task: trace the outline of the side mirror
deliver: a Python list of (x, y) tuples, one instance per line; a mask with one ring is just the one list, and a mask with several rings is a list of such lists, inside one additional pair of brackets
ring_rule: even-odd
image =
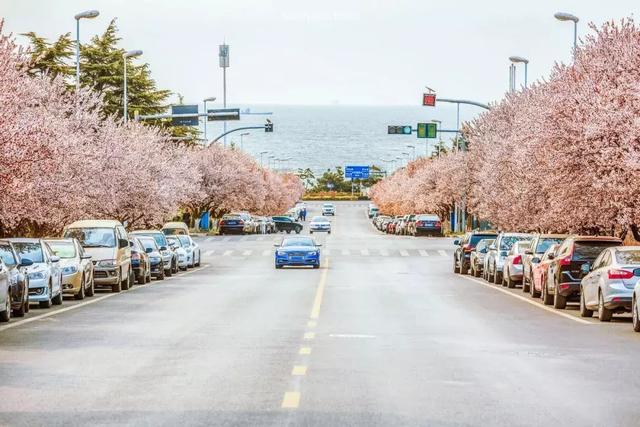
[(159, 249), (162, 251), (166, 251), (167, 249), (167, 247), (165, 246), (161, 246)]
[(33, 261), (31, 259), (27, 258), (22, 258), (20, 263), (19, 266), (20, 267), (27, 267), (33, 265)]
[(316, 244), (316, 247), (322, 247), (322, 244)]
[(541, 261), (539, 257), (535, 257), (531, 259), (531, 263), (536, 264), (540, 262)]
[(145, 253), (149, 253), (153, 252), (153, 249), (151, 248), (145, 248)]
[(129, 241), (126, 239), (119, 239), (118, 242), (119, 242), (118, 244), (119, 248), (125, 248), (129, 246)]
[(455, 239), (453, 243), (453, 244), (458, 246), (460, 245), (460, 241), (459, 239)]
[(129, 246), (131, 247), (135, 246), (134, 245), (133, 241), (129, 241)]
[(549, 254), (548, 258), (549, 260), (553, 260), (555, 257), (555, 255), (553, 254)]
[(492, 244), (492, 245), (489, 246), (489, 250), (496, 250), (496, 246)]
[(588, 263), (584, 263), (583, 265), (582, 263), (580, 270), (583, 276), (585, 276), (589, 273), (591, 269), (591, 265)]
[(82, 254), (80, 258), (85, 260), (87, 259), (91, 259), (92, 257), (92, 255), (88, 254)]
[(533, 251), (529, 249), (525, 251), (525, 254), (528, 255), (533, 255)]
[(51, 256), (50, 260), (52, 263), (56, 263), (60, 261), (60, 258), (61, 257), (53, 255), (55, 256)]

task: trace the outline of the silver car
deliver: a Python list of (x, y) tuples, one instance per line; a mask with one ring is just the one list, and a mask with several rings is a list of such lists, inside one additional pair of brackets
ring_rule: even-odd
[(505, 259), (503, 270), (502, 285), (511, 288), (515, 288), (516, 284), (523, 282), (523, 258), (526, 251), (530, 249), (530, 241), (523, 240), (514, 243), (509, 251), (508, 255)]
[(584, 276), (581, 281), (580, 288), (580, 313), (582, 317), (591, 317), (596, 310), (600, 321), (610, 321), (613, 314), (631, 312), (634, 289), (638, 283), (640, 276), (640, 246), (618, 246), (604, 249), (591, 266), (587, 263), (583, 264), (581, 269)]
[(480, 277), (483, 273), (484, 269), (484, 263), (489, 246), (493, 244), (496, 241), (493, 239), (484, 239), (479, 241), (474, 249), (470, 255), (470, 263), (471, 275), (476, 277)]
[(501, 284), (504, 262), (513, 244), (519, 241), (529, 241), (533, 237), (529, 234), (523, 233), (505, 233), (503, 232), (498, 235), (494, 244), (490, 246), (485, 263), (486, 265), (486, 272), (485, 276), (488, 281), (497, 284)]

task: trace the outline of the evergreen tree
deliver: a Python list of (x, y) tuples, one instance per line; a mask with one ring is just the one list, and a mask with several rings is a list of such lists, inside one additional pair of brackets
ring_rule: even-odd
[(30, 52), (31, 58), (29, 69), (29, 74), (41, 76), (47, 73), (53, 78), (59, 76), (63, 76), (69, 85), (73, 84), (71, 79), (75, 74), (75, 42), (71, 40), (70, 32), (62, 35), (54, 42), (49, 42), (43, 37), (39, 37), (33, 32), (21, 34), (29, 39), (31, 46)]

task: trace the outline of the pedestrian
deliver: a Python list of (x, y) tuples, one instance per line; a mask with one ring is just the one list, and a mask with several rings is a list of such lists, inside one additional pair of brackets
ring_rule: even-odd
[(306, 211), (306, 207), (302, 209), (302, 213), (303, 221), (306, 221), (306, 216), (307, 212)]

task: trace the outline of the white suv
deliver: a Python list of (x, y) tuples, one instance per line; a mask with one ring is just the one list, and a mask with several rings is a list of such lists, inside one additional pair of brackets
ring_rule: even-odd
[(335, 216), (335, 208), (334, 204), (330, 203), (324, 203), (322, 207), (322, 216), (329, 215)]

